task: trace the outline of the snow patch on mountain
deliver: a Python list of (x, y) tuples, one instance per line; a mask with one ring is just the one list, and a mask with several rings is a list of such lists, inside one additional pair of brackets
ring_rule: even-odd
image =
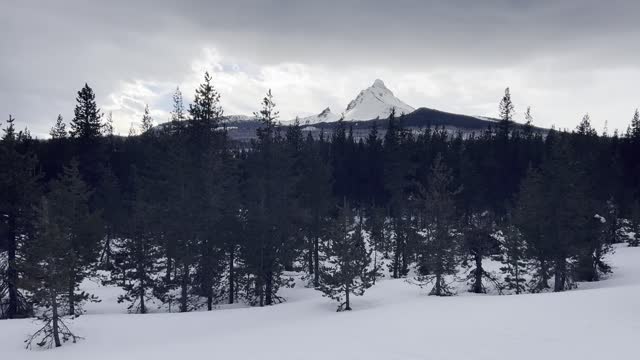
[(415, 109), (402, 101), (395, 96), (392, 91), (387, 88), (382, 80), (376, 79), (370, 87), (361, 91), (356, 98), (349, 103), (345, 111), (344, 116), (345, 120), (369, 120), (379, 118), (383, 119), (388, 117), (394, 108), (397, 115), (412, 113)]
[(308, 125), (313, 124), (324, 122), (333, 122), (339, 120), (339, 116), (333, 113), (329, 107), (327, 107), (322, 111), (318, 114), (302, 118), (299, 119), (300, 124), (304, 125)]

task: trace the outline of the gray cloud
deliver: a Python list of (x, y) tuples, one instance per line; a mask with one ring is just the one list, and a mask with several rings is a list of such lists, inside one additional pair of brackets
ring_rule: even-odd
[[(640, 105), (636, 88), (640, 76), (640, 46), (636, 45), (640, 34), (637, 17), (640, 3), (634, 0), (622, 1), (563, 0), (557, 1), (357, 1), (130, 1), (24, 1), (0, 0), (0, 53), (0, 113), (12, 113), (37, 134), (45, 134), (59, 112), (70, 119), (76, 91), (87, 81), (93, 86), (103, 107), (119, 111), (124, 123), (137, 116), (137, 100), (153, 102), (159, 121), (165, 116), (167, 95), (177, 84), (184, 87), (187, 101), (195, 82), (194, 63), (214, 67), (229, 111), (249, 112), (267, 86), (279, 89), (283, 116), (318, 111), (326, 105), (342, 106), (361, 88), (381, 75), (398, 95), (413, 106), (426, 106), (486, 116), (496, 112), (494, 104), (505, 86), (511, 85), (522, 106), (533, 105), (541, 125), (574, 126), (583, 112), (591, 112), (595, 122), (601, 124), (608, 118), (611, 127), (625, 128), (634, 108)], [(206, 58), (204, 49), (216, 49), (216, 61)], [(288, 80), (275, 81), (276, 75)]]

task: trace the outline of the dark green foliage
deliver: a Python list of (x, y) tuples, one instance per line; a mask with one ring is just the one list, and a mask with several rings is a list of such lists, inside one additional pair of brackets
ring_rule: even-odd
[(526, 291), (526, 275), (528, 274), (527, 267), (527, 249), (525, 240), (522, 234), (517, 227), (509, 223), (501, 229), (499, 237), (500, 254), (498, 258), (502, 264), (500, 270), (504, 276), (504, 284), (503, 288), (516, 294), (520, 294)]
[[(43, 326), (26, 340), (27, 348), (31, 347), (33, 342), (42, 347), (58, 347), (70, 339), (74, 342), (80, 337), (73, 334), (63, 320), (65, 309), (70, 308), (72, 302), (76, 302), (75, 294), (69, 294), (69, 284), (74, 282), (74, 270), (69, 267), (75, 260), (75, 253), (72, 238), (68, 233), (69, 229), (64, 224), (68, 222), (63, 220), (58, 212), (62, 206), (59, 201), (68, 200), (56, 193), (62, 190), (56, 186), (52, 191), (52, 200), (43, 197), (38, 210), (38, 218), (36, 222), (36, 232), (35, 241), (31, 245), (28, 254), (28, 266), (25, 270), (26, 287), (31, 293), (31, 302), (42, 309), (38, 318)], [(79, 311), (70, 315), (74, 317), (79, 316)]]
[(340, 209), (338, 217), (334, 220), (327, 237), (327, 243), (326, 250), (327, 262), (322, 272), (318, 289), (326, 296), (337, 301), (339, 305), (337, 311), (350, 311), (350, 295), (362, 296), (367, 289), (372, 286), (377, 269), (371, 267), (371, 249), (368, 249), (363, 236), (362, 219), (359, 215), (354, 222), (354, 214), (345, 200), (343, 207)]
[(68, 135), (66, 128), (66, 124), (63, 121), (62, 115), (58, 115), (55, 125), (51, 128), (50, 133), (49, 133), (52, 139), (63, 139), (67, 137)]
[[(501, 121), (475, 133), (452, 133), (442, 128), (414, 129), (415, 117), (432, 111), (424, 108), (411, 115), (379, 120), (372, 129), (363, 129), (360, 123), (340, 122), (315, 138), (296, 122), (285, 127), (278, 124), (278, 113), (270, 90), (261, 102), (255, 139), (247, 143), (229, 138), (218, 91), (207, 73), (186, 112), (179, 88), (175, 91), (170, 123), (154, 127), (147, 107), (140, 135), (124, 138), (114, 134), (111, 115), (103, 127), (93, 91), (86, 85), (79, 93), (69, 136), (60, 117), (46, 142), (29, 138), (28, 132), (16, 132), (11, 117), (0, 144), (0, 308), (4, 317), (29, 316), (32, 305), (49, 306), (45, 335), (53, 328), (53, 298), (59, 315), (80, 313), (79, 303), (92, 297), (78, 290), (78, 284), (98, 268), (108, 271), (111, 282), (124, 288), (131, 311), (147, 312), (150, 296), (181, 312), (241, 301), (254, 305), (271, 305), (285, 300), (278, 291), (295, 273), (324, 291), (346, 307), (347, 294), (358, 294), (374, 283), (381, 263), (388, 263), (390, 276), (400, 278), (417, 271), (416, 283), (429, 286), (433, 295), (452, 295), (448, 282), (463, 268), (468, 268), (471, 291), (482, 293), (491, 287), (511, 293), (569, 290), (578, 281), (596, 281), (611, 270), (605, 257), (626, 232), (637, 235), (628, 239), (631, 247), (640, 244), (639, 182), (640, 121), (636, 112), (626, 135), (597, 136), (587, 115), (573, 132), (541, 132), (531, 125), (531, 111), (527, 109), (525, 126), (514, 125), (514, 106), (508, 88), (500, 104)], [(483, 262), (490, 256), (501, 260), (503, 279), (485, 270)], [(43, 263), (68, 268), (66, 274), (42, 274)], [(51, 246), (66, 249), (65, 253), (43, 251)], [(351, 204), (336, 215), (337, 202)], [(46, 282), (54, 284), (53, 291), (43, 291)], [(31, 304), (23, 294), (35, 294)]]
[(99, 213), (91, 211), (89, 207), (90, 191), (85, 182), (81, 179), (77, 163), (73, 160), (70, 165), (64, 167), (62, 176), (50, 183), (47, 198), (49, 222), (54, 224), (61, 237), (65, 238), (65, 249), (68, 254), (65, 258), (64, 269), (68, 272), (66, 286), (67, 306), (64, 311), (73, 317), (82, 313), (82, 304), (87, 301), (99, 301), (95, 296), (79, 289), (80, 283), (95, 270), (94, 265), (98, 257), (98, 245), (104, 233), (101, 219)]
[(97, 106), (95, 100), (95, 95), (92, 89), (86, 83), (85, 86), (79, 91), (76, 99), (77, 103), (74, 112), (74, 118), (72, 119), (70, 133), (72, 137), (87, 141), (100, 137), (102, 128), (101, 120), (102, 116), (100, 110)]
[(421, 286), (433, 285), (429, 295), (446, 296), (453, 294), (447, 282), (446, 276), (455, 275), (456, 271), (459, 242), (459, 222), (456, 217), (456, 211), (453, 197), (461, 190), (453, 187), (453, 180), (450, 169), (443, 163), (442, 155), (438, 154), (431, 168), (427, 182), (419, 187), (419, 195), (423, 205), (421, 207), (422, 219), (417, 232), (420, 238), (419, 259), (419, 274), (414, 280)]
[(133, 183), (137, 191), (126, 201), (126, 208), (127, 218), (124, 222), (120, 237), (111, 242), (110, 249), (113, 253), (112, 270), (110, 282), (114, 284), (120, 284), (126, 293), (118, 298), (118, 302), (127, 302), (129, 311), (143, 314), (149, 312), (147, 303), (151, 298), (159, 270), (158, 260), (160, 256), (160, 234), (154, 226), (158, 211), (154, 207), (152, 189), (138, 173), (134, 167), (132, 171)]
[(631, 217), (629, 227), (629, 233), (627, 236), (627, 242), (630, 247), (636, 247), (640, 246), (640, 203), (637, 201), (632, 204)]
[(496, 250), (497, 245), (493, 235), (496, 231), (496, 227), (494, 217), (488, 210), (481, 213), (474, 213), (467, 217), (463, 232), (462, 248), (464, 259), (464, 263), (471, 268), (466, 280), (470, 283), (470, 291), (476, 293), (486, 293), (486, 288), (483, 283), (483, 279), (491, 282), (499, 291), (501, 287), (496, 276), (483, 268), (483, 260), (489, 257), (490, 254)]
[(140, 131), (141, 133), (145, 133), (153, 128), (153, 120), (150, 114), (149, 106), (145, 105), (143, 116), (141, 120), (141, 124)]
[(38, 170), (38, 160), (35, 156), (31, 147), (31, 140), (22, 132), (16, 132), (14, 126), (14, 120), (10, 115), (0, 141), (0, 257), (4, 263), (0, 268), (0, 318), (15, 318), (28, 316), (31, 312), (31, 307), (20, 290), (21, 259), (25, 254), (20, 250), (31, 238), (33, 234), (33, 222), (35, 218), (34, 210), (40, 194), (40, 174)]

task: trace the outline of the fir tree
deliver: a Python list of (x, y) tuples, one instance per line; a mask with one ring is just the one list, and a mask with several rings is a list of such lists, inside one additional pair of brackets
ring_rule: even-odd
[(326, 232), (328, 224), (328, 215), (332, 202), (331, 181), (331, 170), (327, 160), (323, 158), (320, 146), (323, 144), (316, 144), (309, 133), (305, 145), (304, 151), (305, 157), (303, 174), (300, 181), (302, 202), (304, 204), (305, 224), (305, 232), (308, 244), (307, 257), (308, 273), (313, 275), (313, 283), (314, 287), (319, 286), (320, 276), (320, 256), (321, 240), (324, 236)]
[(38, 160), (28, 147), (30, 141), (20, 132), (15, 132), (14, 119), (10, 115), (6, 126), (3, 130), (4, 134), (0, 140), (0, 191), (0, 233), (3, 237), (0, 241), (0, 250), (6, 252), (6, 265), (0, 268), (3, 272), (0, 276), (0, 302), (4, 302), (5, 295), (7, 300), (6, 308), (0, 304), (0, 316), (8, 318), (16, 318), (28, 316), (31, 312), (31, 308), (24, 296), (19, 290), (20, 286), (21, 259), (25, 254), (20, 251), (24, 244), (29, 242), (32, 231), (32, 225), (35, 214), (33, 210), (37, 204), (40, 191), (38, 165)]
[(114, 136), (114, 132), (113, 115), (111, 111), (107, 114), (105, 121), (105, 122), (102, 128), (103, 130), (103, 135), (107, 137), (112, 137)]
[(630, 137), (634, 139), (640, 139), (640, 113), (638, 109), (636, 109), (633, 116), (631, 123), (630, 130)]
[[(216, 90), (211, 83), (212, 79), (209, 73), (205, 71), (204, 81), (196, 91), (194, 102), (189, 107), (189, 112), (193, 121), (204, 123), (202, 124), (210, 129), (215, 129), (218, 125), (222, 118), (223, 111), (220, 105), (220, 95)], [(175, 112), (177, 117), (183, 110), (174, 109)], [(173, 104), (176, 106), (181, 106), (181, 102)]]
[(74, 152), (79, 164), (79, 168), (83, 179), (91, 189), (95, 189), (98, 185), (103, 175), (104, 165), (106, 158), (101, 137), (103, 129), (102, 122), (102, 114), (95, 101), (95, 95), (92, 89), (86, 83), (76, 98), (76, 105), (74, 111), (74, 117), (70, 124), (70, 135), (74, 140)]
[(171, 122), (179, 122), (185, 120), (185, 112), (183, 102), (182, 92), (181, 92), (179, 87), (176, 87), (176, 91), (174, 93), (172, 98), (173, 102), (173, 108), (171, 112)]
[(153, 120), (151, 116), (150, 115), (149, 106), (145, 104), (145, 107), (143, 115), (141, 121), (141, 127), (140, 131), (144, 134), (145, 133), (153, 128)]
[(128, 199), (128, 215), (122, 237), (116, 241), (114, 248), (114, 269), (111, 283), (121, 283), (125, 294), (118, 297), (118, 302), (128, 302), (128, 311), (144, 314), (148, 312), (147, 302), (151, 299), (154, 286), (159, 268), (158, 264), (159, 252), (157, 234), (153, 227), (154, 211), (149, 187), (145, 185), (135, 168), (132, 172), (133, 182), (135, 189), (132, 198)]
[(483, 260), (488, 257), (495, 247), (495, 242), (492, 236), (495, 230), (495, 224), (493, 215), (488, 211), (483, 212), (471, 214), (466, 221), (466, 225), (463, 229), (463, 240), (462, 244), (463, 250), (472, 262), (471, 269), (467, 278), (471, 285), (470, 291), (477, 293), (485, 293), (486, 289), (483, 283), (483, 278), (494, 284), (500, 292), (501, 286), (496, 277), (483, 267)]
[(591, 125), (591, 120), (589, 114), (585, 114), (576, 129), (577, 133), (584, 136), (594, 136), (598, 134), (596, 132)]
[(530, 291), (535, 292), (540, 292), (550, 288), (549, 281), (551, 277), (551, 270), (553, 254), (553, 245), (548, 237), (544, 235), (545, 230), (546, 208), (544, 195), (545, 190), (542, 176), (539, 170), (529, 168), (526, 176), (523, 180), (517, 197), (516, 206), (512, 220), (513, 225), (517, 227), (519, 235), (523, 236), (527, 245), (527, 257), (532, 259), (531, 266), (531, 278), (529, 286)]
[(636, 247), (640, 246), (640, 204), (638, 201), (634, 201), (631, 211), (631, 216), (629, 226), (629, 231), (627, 235), (627, 240), (628, 246), (632, 247)]
[(84, 291), (79, 291), (78, 286), (85, 278), (93, 273), (94, 269), (93, 265), (98, 257), (98, 244), (103, 234), (103, 228), (99, 214), (90, 210), (89, 205), (90, 192), (85, 182), (81, 179), (77, 163), (73, 160), (70, 165), (65, 167), (61, 176), (50, 184), (50, 191), (47, 197), (49, 202), (49, 217), (56, 215), (51, 221), (56, 225), (68, 243), (66, 250), (69, 254), (65, 259), (64, 269), (68, 272), (66, 288), (67, 306), (66, 311), (68, 315), (75, 316), (82, 313), (82, 304), (87, 301), (99, 301), (95, 296)]
[(62, 139), (67, 138), (68, 134), (66, 130), (66, 125), (63, 121), (62, 115), (58, 115), (55, 125), (51, 128), (50, 133), (49, 133), (52, 139)]
[(431, 168), (427, 186), (422, 184), (419, 191), (419, 195), (422, 200), (422, 222), (417, 232), (420, 237), (420, 251), (418, 261), (419, 265), (418, 269), (419, 275), (415, 277), (415, 282), (422, 287), (433, 283), (430, 295), (443, 296), (454, 294), (446, 282), (446, 276), (452, 275), (456, 273), (459, 231), (455, 211), (454, 196), (461, 190), (452, 188), (453, 182), (451, 171), (444, 163), (442, 155), (438, 154)]
[(71, 126), (70, 135), (75, 138), (86, 140), (94, 139), (100, 137), (102, 128), (101, 119), (102, 116), (100, 110), (97, 106), (95, 100), (95, 95), (92, 89), (86, 83), (85, 86), (79, 91), (76, 99), (77, 103), (74, 112), (74, 118), (72, 119)]
[(511, 99), (510, 90), (508, 86), (505, 91), (499, 106), (500, 120), (498, 126), (499, 132), (499, 136), (504, 138), (509, 136), (511, 126), (512, 126), (515, 109)]
[(498, 258), (502, 264), (500, 270), (504, 276), (504, 288), (513, 292), (516, 294), (520, 294), (526, 291), (526, 285), (527, 265), (526, 256), (527, 250), (524, 238), (518, 229), (513, 225), (509, 223), (501, 230), (499, 238), (500, 252)]
[(355, 224), (352, 212), (345, 199), (344, 204), (331, 229), (330, 236), (326, 252), (328, 261), (322, 272), (319, 289), (326, 296), (337, 301), (339, 305), (337, 311), (352, 311), (350, 304), (350, 295), (361, 296), (372, 284), (377, 269), (370, 269), (371, 255), (371, 250), (367, 248), (364, 239), (361, 219)]
[[(66, 221), (58, 211), (65, 206), (57, 202), (63, 199), (54, 195), (51, 201), (44, 197), (38, 211), (38, 217), (36, 225), (37, 233), (34, 243), (30, 245), (28, 256), (28, 267), (26, 267), (26, 287), (30, 292), (33, 303), (43, 309), (37, 317), (42, 324), (41, 328), (25, 340), (28, 349), (35, 343), (41, 347), (60, 347), (62, 343), (71, 340), (75, 343), (80, 338), (71, 331), (63, 320), (65, 309), (72, 308), (73, 296), (69, 296), (68, 288), (74, 273), (68, 266), (75, 261), (72, 241), (64, 225)], [(72, 317), (77, 317), (79, 313), (74, 312)], [(53, 192), (60, 191), (54, 187)]]

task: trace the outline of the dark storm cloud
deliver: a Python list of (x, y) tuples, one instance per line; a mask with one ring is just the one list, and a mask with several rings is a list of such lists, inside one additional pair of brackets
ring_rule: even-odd
[[(475, 70), (517, 69), (527, 63), (527, 75), (542, 87), (580, 87), (579, 78), (594, 71), (617, 69), (638, 75), (640, 50), (637, 40), (640, 36), (640, 1), (408, 1), (130, 1), (1, 1), (0, 5), (0, 112), (14, 114), (37, 133), (44, 134), (59, 112), (70, 117), (76, 90), (87, 80), (103, 98), (116, 91), (121, 84), (139, 79), (158, 82), (179, 83), (190, 70), (191, 61), (200, 54), (203, 46), (215, 46), (225, 56), (254, 64), (302, 63), (320, 65), (335, 69), (356, 69), (362, 66), (378, 66), (403, 71), (436, 71), (440, 69)], [(554, 77), (569, 77), (570, 81), (553, 82)]]

